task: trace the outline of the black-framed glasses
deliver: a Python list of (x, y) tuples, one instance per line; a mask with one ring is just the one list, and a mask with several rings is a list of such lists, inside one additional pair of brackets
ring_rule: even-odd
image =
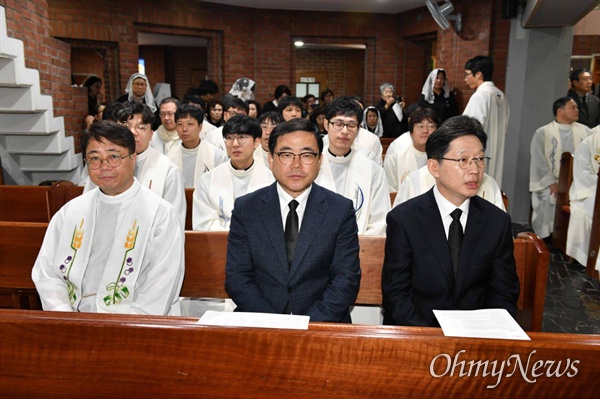
[(313, 152), (305, 152), (298, 154), (291, 152), (284, 151), (282, 152), (277, 152), (276, 154), (282, 164), (291, 164), (297, 155), (299, 158), (301, 163), (305, 165), (309, 165), (313, 164), (316, 159), (318, 154)]
[(441, 157), (440, 159), (458, 162), (459, 167), (462, 169), (466, 169), (470, 166), (473, 161), (479, 169), (484, 169), (491, 158), (486, 156), (481, 157), (467, 158), (465, 157), (457, 159)]
[(345, 123), (339, 120), (335, 120), (329, 122), (335, 129), (340, 131), (342, 130), (344, 126), (350, 131), (357, 131), (359, 126), (358, 122), (353, 122)]
[(246, 143), (251, 137), (250, 135), (244, 134), (235, 135), (233, 134), (227, 134), (229, 135), (225, 136), (225, 141), (228, 143), (233, 143), (236, 139), (240, 145), (242, 145)]
[(85, 162), (88, 166), (88, 168), (92, 170), (96, 170), (100, 168), (103, 162), (106, 162), (108, 166), (115, 168), (121, 165), (123, 159), (130, 156), (132, 154), (128, 154), (124, 156), (117, 154), (112, 154), (104, 159), (98, 156), (93, 156), (85, 158)]

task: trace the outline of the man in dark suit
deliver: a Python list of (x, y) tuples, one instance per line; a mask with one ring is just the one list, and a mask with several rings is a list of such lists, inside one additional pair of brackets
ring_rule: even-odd
[(497, 207), (476, 195), (488, 159), (485, 155), (487, 136), (476, 119), (465, 116), (457, 116), (449, 119), (428, 138), (426, 145), (429, 172), (436, 178), (436, 184), (431, 190), (396, 207), (387, 215), (387, 236), (382, 277), (384, 324), (427, 326), (440, 326), (431, 310), (468, 310), (484, 308), (505, 308), (514, 318), (520, 289), (514, 258), (510, 216)]
[(361, 273), (358, 255), (359, 250), (356, 219), (352, 201), (312, 183), (319, 173), (323, 146), (322, 140), (306, 119), (295, 119), (276, 126), (269, 139), (269, 165), (276, 179), (276, 183), (235, 200), (228, 239), (225, 289), (237, 306), (237, 311), (310, 315), (311, 321), (351, 322), (349, 309), (358, 295)]

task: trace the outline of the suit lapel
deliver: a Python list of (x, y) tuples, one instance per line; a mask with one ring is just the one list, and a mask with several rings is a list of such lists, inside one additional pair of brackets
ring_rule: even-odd
[(270, 242), (273, 247), (276, 256), (284, 270), (286, 275), (288, 271), (287, 255), (284, 236), (284, 232), (280, 206), (276, 185), (274, 182), (265, 193), (262, 198), (263, 204), (258, 208), (265, 226), (264, 232), (265, 230)]
[(481, 209), (478, 197), (472, 197), (470, 201), (468, 217), (460, 253), (459, 267), (457, 273), (455, 295), (460, 292), (460, 289), (465, 277), (472, 255), (476, 250), (477, 246), (480, 242), (479, 238), (485, 225), (485, 215)]
[(420, 208), (420, 212), (418, 218), (424, 231), (428, 238), (431, 247), (438, 261), (438, 265), (442, 270), (450, 286), (453, 287), (454, 283), (454, 275), (450, 253), (440, 213), (433, 193), (433, 189), (428, 191)]
[(294, 256), (290, 269), (290, 277), (294, 274), (300, 264), (312, 242), (315, 238), (325, 215), (326, 204), (325, 197), (321, 188), (313, 183), (307, 202), (306, 207), (302, 221)]

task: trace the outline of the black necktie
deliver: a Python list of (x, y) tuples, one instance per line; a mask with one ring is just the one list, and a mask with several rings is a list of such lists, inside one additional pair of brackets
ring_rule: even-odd
[(299, 223), (298, 216), (296, 209), (299, 204), (296, 200), (292, 200), (288, 205), (290, 209), (286, 219), (285, 231), (284, 233), (286, 245), (287, 253), (288, 264), (291, 265), (293, 258), (296, 246), (298, 234), (298, 227)]
[(463, 231), (462, 226), (460, 222), (460, 218), (462, 211), (457, 208), (449, 215), (453, 218), (449, 228), (448, 241), (453, 267), (455, 277), (456, 275), (459, 263), (460, 250), (462, 242), (463, 236)]

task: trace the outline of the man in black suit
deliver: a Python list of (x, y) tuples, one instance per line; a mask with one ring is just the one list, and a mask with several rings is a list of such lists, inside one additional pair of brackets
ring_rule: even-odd
[(484, 155), (487, 137), (477, 119), (464, 116), (457, 116), (449, 119), (428, 138), (426, 145), (429, 172), (435, 177), (436, 184), (431, 190), (396, 207), (387, 215), (387, 236), (382, 277), (384, 324), (426, 326), (440, 326), (431, 310), (468, 310), (484, 308), (505, 308), (514, 318), (520, 289), (513, 252), (510, 216), (476, 194), (489, 158)]
[(319, 173), (323, 147), (322, 139), (314, 130), (310, 122), (304, 119), (294, 119), (276, 126), (269, 138), (269, 165), (276, 180), (274, 184), (241, 197), (235, 201), (228, 240), (225, 289), (237, 306), (236, 311), (310, 315), (310, 321), (351, 322), (349, 308), (355, 301), (359, 289), (361, 273), (358, 255), (359, 251), (356, 218), (352, 201), (312, 183)]

